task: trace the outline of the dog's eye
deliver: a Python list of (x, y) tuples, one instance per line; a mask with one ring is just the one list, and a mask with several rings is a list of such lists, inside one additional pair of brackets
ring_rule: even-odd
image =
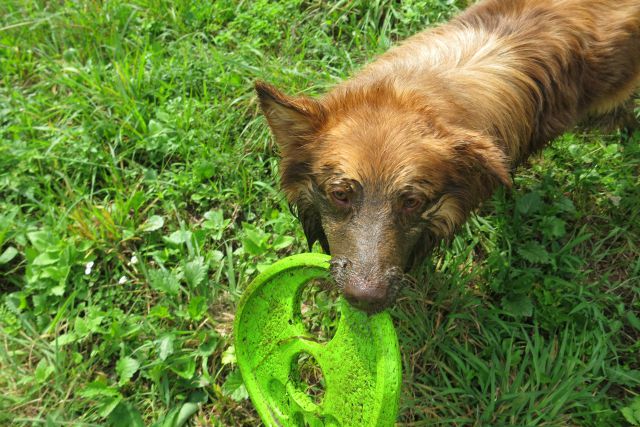
[(332, 199), (338, 206), (345, 207), (349, 205), (350, 201), (351, 195), (349, 191), (345, 189), (334, 189), (330, 194)]
[(407, 196), (403, 198), (402, 203), (402, 207), (405, 212), (413, 212), (417, 210), (423, 205), (423, 201), (420, 197), (414, 196)]

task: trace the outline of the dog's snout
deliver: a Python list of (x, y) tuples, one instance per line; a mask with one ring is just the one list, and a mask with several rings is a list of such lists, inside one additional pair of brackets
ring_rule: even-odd
[(344, 289), (345, 285), (350, 275), (351, 267), (351, 262), (347, 258), (343, 257), (334, 257), (330, 263), (330, 271), (332, 276), (336, 282), (340, 289)]
[(355, 278), (345, 284), (343, 292), (345, 297), (350, 304), (359, 309), (372, 313), (379, 311), (384, 308), (388, 301), (387, 288), (385, 284), (374, 281)]
[(392, 304), (403, 281), (403, 273), (399, 267), (383, 267), (379, 265), (364, 264), (360, 261), (353, 261), (349, 258), (342, 256), (336, 256), (331, 261), (331, 274), (346, 300), (353, 306), (370, 314), (380, 312)]

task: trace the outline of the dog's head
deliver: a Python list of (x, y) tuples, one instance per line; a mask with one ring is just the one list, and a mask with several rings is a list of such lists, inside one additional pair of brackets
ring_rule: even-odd
[(256, 87), (261, 106), (281, 151), (281, 184), (290, 203), (299, 217), (310, 246), (317, 240), (332, 257), (332, 274), (348, 300), (354, 305), (369, 312), (378, 312), (393, 301), (406, 271), (441, 239), (449, 238), (478, 202), (489, 195), (498, 182), (509, 184), (508, 164), (502, 151), (485, 135), (442, 122), (442, 115), (414, 92), (402, 91), (390, 84), (354, 89), (339, 87), (320, 100), (304, 97), (289, 97), (268, 84), (257, 82)]

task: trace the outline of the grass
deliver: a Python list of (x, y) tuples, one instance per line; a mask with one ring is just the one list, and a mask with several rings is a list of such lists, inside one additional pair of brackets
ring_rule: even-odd
[[(259, 77), (294, 92), (320, 93), (401, 38), (443, 20), (464, 6), (464, 2), (445, 0), (327, 2), (292, 0), (269, 2), (139, 0), (100, 2), (10, 0), (0, 3), (0, 333), (0, 425), (181, 425), (188, 417), (193, 425), (258, 425), (236, 366), (231, 328), (236, 303), (248, 282), (266, 265), (288, 254), (305, 251), (304, 238), (277, 186), (277, 158), (266, 126), (259, 114), (251, 83)], [(468, 222), (457, 238), (425, 263), (392, 311), (402, 346), (404, 379), (399, 425), (640, 426), (640, 135), (621, 132), (602, 134), (576, 131), (563, 136), (517, 175), (514, 191), (500, 192)], [(331, 327), (331, 299), (323, 294), (311, 321), (321, 330)]]

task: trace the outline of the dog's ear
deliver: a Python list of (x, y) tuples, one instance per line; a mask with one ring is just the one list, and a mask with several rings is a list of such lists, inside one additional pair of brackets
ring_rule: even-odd
[(511, 188), (512, 184), (510, 173), (509, 159), (505, 153), (492, 141), (485, 137), (477, 135), (472, 136), (468, 135), (464, 140), (457, 143), (455, 148), (458, 153), (458, 158), (463, 158), (466, 163), (470, 159), (483, 170), (490, 175), (498, 179), (506, 188)]
[(261, 108), (284, 155), (290, 150), (294, 150), (309, 142), (309, 140), (323, 124), (325, 115), (322, 105), (317, 101), (308, 97), (291, 97), (281, 92), (273, 86), (258, 80), (255, 85)]
[(311, 205), (301, 205), (296, 208), (296, 214), (303, 227), (309, 248), (310, 251), (315, 241), (318, 241), (326, 254), (330, 254), (328, 242), (322, 226), (319, 212)]
[(290, 97), (269, 84), (259, 81), (255, 85), (261, 108), (267, 120), (282, 154), (281, 171), (281, 183), (289, 201), (291, 209), (301, 222), (310, 250), (315, 241), (319, 241), (324, 251), (329, 254), (329, 245), (321, 223), (320, 214), (308, 197), (310, 182), (310, 167), (313, 157), (313, 150), (304, 150), (305, 145), (312, 141), (325, 121), (325, 113), (321, 104), (316, 100), (306, 97)]

